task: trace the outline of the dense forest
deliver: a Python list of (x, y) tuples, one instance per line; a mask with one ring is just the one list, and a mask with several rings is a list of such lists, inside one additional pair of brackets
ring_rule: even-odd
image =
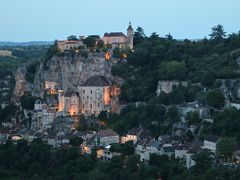
[(170, 159), (166, 156), (152, 155), (148, 164), (140, 162), (138, 155), (126, 154), (122, 156), (117, 156), (108, 161), (97, 161), (95, 151), (88, 157), (80, 155), (78, 149), (74, 146), (67, 149), (54, 150), (40, 141), (42, 140), (36, 140), (32, 143), (29, 146), (26, 141), (22, 140), (16, 144), (12, 144), (9, 142), (5, 145), (0, 145), (0, 175), (1, 179), (16, 180), (23, 180), (27, 179), (36, 180), (40, 180), (44, 179), (49, 180), (66, 180), (70, 179), (77, 180), (112, 180), (110, 179), (119, 180), (131, 180), (135, 179), (142, 180), (166, 179), (177, 180), (198, 180), (215, 179), (238, 180), (240, 176), (240, 172), (238, 169), (222, 167), (216, 167), (212, 166), (211, 159), (208, 152), (203, 152), (194, 157), (197, 165), (189, 170), (179, 164), (178, 160)]
[[(240, 32), (227, 35), (224, 30), (223, 26), (217, 24), (212, 30), (210, 37), (195, 41), (186, 39), (184, 40), (176, 40), (170, 34), (165, 37), (160, 37), (155, 32), (148, 38), (144, 33), (143, 29), (139, 27), (134, 35), (135, 50), (129, 52), (127, 61), (120, 62), (112, 68), (112, 74), (123, 78), (125, 82), (122, 86), (121, 98), (121, 102), (129, 104), (122, 111), (120, 115), (113, 114), (106, 116), (106, 113), (102, 113), (100, 118), (105, 120), (107, 124), (121, 134), (125, 132), (129, 129), (140, 125), (149, 130), (157, 137), (161, 134), (170, 133), (172, 124), (180, 120), (179, 112), (176, 110), (176, 106), (180, 106), (185, 103), (192, 102), (196, 102), (201, 106), (207, 107), (211, 111), (211, 115), (214, 120), (213, 126), (206, 124), (203, 134), (229, 135), (239, 137), (238, 133), (233, 127), (240, 127), (240, 122), (234, 120), (236, 116), (234, 114), (240, 112), (237, 110), (224, 110), (224, 94), (219, 88), (222, 84), (222, 79), (229, 81), (233, 79), (239, 82), (239, 67), (238, 62), (240, 55)], [(156, 94), (157, 85), (159, 80), (172, 80), (187, 81), (189, 85), (174, 88), (173, 91), (167, 94), (163, 92), (158, 97)], [(199, 125), (202, 119), (194, 118), (191, 124)], [(228, 130), (223, 132), (221, 128), (215, 127), (222, 127), (228, 122)], [(217, 120), (221, 117), (226, 117), (225, 113), (229, 115), (227, 119)], [(238, 100), (233, 93), (230, 99)], [(139, 106), (137, 108), (135, 102), (138, 102)]]

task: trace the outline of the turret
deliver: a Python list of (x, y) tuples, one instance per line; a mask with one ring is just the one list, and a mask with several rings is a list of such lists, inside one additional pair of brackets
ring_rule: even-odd
[(129, 22), (129, 25), (127, 29), (127, 42), (130, 49), (133, 49), (133, 29), (131, 25), (131, 22)]

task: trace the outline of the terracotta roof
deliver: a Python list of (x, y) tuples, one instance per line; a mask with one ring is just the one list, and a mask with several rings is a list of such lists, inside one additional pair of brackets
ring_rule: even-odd
[(101, 86), (99, 87), (105, 86), (109, 86), (109, 84), (105, 78), (106, 77), (100, 76), (93, 76), (89, 78), (87, 79), (89, 80), (85, 81), (86, 82), (82, 85), (85, 86), (89, 86), (96, 87)]

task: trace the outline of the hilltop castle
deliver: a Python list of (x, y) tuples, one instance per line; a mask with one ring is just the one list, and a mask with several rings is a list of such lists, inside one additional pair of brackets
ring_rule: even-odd
[(125, 34), (121, 32), (117, 32), (105, 33), (103, 39), (105, 45), (111, 45), (113, 50), (116, 46), (117, 47), (122, 49), (127, 48), (133, 49), (133, 29), (130, 22), (128, 27), (127, 30), (127, 37)]

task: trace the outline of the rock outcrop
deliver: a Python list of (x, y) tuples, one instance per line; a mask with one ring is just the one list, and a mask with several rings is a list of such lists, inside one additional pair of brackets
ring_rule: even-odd
[(15, 87), (13, 93), (13, 100), (15, 101), (17, 100), (27, 91), (31, 92), (32, 90), (32, 84), (27, 82), (25, 78), (25, 76), (27, 72), (26, 66), (24, 65), (20, 66), (19, 66), (15, 74), (15, 80), (16, 82)]
[(87, 58), (80, 55), (76, 55), (72, 57), (68, 56), (60, 57), (55, 56), (46, 62), (45, 66), (43, 62), (41, 63), (39, 69), (36, 74), (35, 78), (34, 85), (33, 95), (38, 96), (42, 96), (45, 81), (50, 81), (55, 82), (59, 84), (59, 88), (61, 88), (65, 91), (71, 89), (69, 90), (73, 90), (84, 82), (90, 77), (96, 75), (101, 75), (106, 77), (110, 81), (114, 79), (111, 73), (111, 68), (114, 63), (113, 61), (106, 61), (104, 53), (90, 53)]

